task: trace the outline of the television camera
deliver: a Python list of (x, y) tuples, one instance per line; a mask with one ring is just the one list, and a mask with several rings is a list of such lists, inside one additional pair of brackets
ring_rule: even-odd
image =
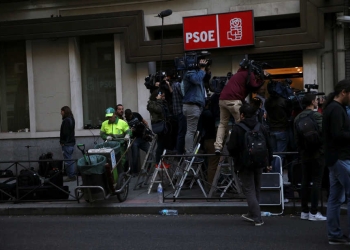
[(305, 87), (306, 91), (304, 90), (299, 90), (293, 89), (291, 88), (292, 80), (288, 79), (286, 79), (283, 81), (275, 81), (271, 79), (268, 84), (267, 87), (268, 91), (271, 96), (279, 96), (290, 101), (291, 101), (292, 107), (294, 111), (302, 111), (305, 107), (302, 106), (302, 100), (305, 95), (309, 93), (314, 94), (318, 96), (321, 96), (326, 95), (322, 92), (314, 91), (311, 91), (311, 89), (318, 89), (318, 85), (314, 84), (305, 84)]
[(135, 118), (130, 121), (128, 121), (129, 126), (133, 133), (136, 137), (140, 137), (144, 139), (146, 141), (150, 142), (153, 140), (154, 134), (151, 129), (150, 129), (143, 123), (136, 118)]
[[(192, 70), (196, 69), (200, 67), (209, 66), (212, 64), (212, 60), (207, 58), (210, 54), (208, 51), (202, 51), (200, 52), (191, 52), (185, 53), (183, 57), (177, 57), (174, 59), (175, 67), (177, 71)], [(201, 59), (205, 59), (209, 61), (204, 65), (200, 65), (199, 63)]]
[(157, 82), (161, 83), (160, 84), (164, 82), (165, 84), (165, 81), (163, 80), (166, 76), (166, 73), (164, 72), (156, 72), (155, 74), (151, 74), (145, 78), (145, 82), (144, 84), (146, 87), (148, 89), (153, 90), (151, 89), (157, 88), (156, 83)]
[(232, 72), (228, 72), (226, 76), (214, 76), (210, 82), (209, 81), (209, 86), (208, 86), (210, 91), (216, 93), (216, 94), (220, 94), (223, 89), (227, 83), (230, 79), (232, 75)]
[(264, 79), (265, 75), (264, 72), (264, 68), (266, 67), (270, 67), (270, 65), (268, 63), (264, 62), (260, 62), (252, 60), (249, 60), (245, 58), (239, 64), (241, 68), (248, 69), (249, 72), (253, 72), (254, 74), (258, 76), (262, 79)]

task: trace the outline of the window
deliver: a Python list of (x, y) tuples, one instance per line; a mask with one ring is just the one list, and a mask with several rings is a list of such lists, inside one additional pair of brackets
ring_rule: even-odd
[(114, 50), (114, 40), (113, 35), (107, 35), (91, 36), (81, 37), (80, 41), (81, 57), (82, 84), (83, 98), (84, 126), (89, 125), (97, 129), (105, 119), (105, 109), (109, 107), (115, 107), (116, 103), (116, 90), (115, 73)]
[(20, 130), (24, 132), (25, 128), (29, 128), (30, 123), (29, 120), (29, 109), (28, 90), (27, 71), (25, 41), (11, 41), (13, 42), (0, 43), (0, 121), (0, 126), (1, 132), (9, 132), (11, 131), (16, 132)]

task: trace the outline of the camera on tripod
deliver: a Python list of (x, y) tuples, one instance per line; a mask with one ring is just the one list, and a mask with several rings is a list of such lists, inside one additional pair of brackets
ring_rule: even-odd
[[(213, 60), (206, 58), (211, 54), (207, 51), (202, 51), (200, 52), (191, 52), (185, 53), (183, 57), (177, 57), (174, 59), (175, 65), (176, 70), (180, 71), (197, 69), (200, 67), (210, 66)], [(205, 59), (209, 61), (204, 65), (200, 65), (199, 63), (201, 59)]]

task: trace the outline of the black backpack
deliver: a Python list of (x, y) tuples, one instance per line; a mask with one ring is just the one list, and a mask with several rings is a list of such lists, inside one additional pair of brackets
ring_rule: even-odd
[(307, 116), (299, 118), (295, 123), (295, 127), (297, 134), (301, 141), (302, 148), (310, 152), (314, 151), (318, 149), (319, 149), (322, 144), (319, 128), (317, 123), (313, 117), (314, 111), (311, 111)]
[(266, 139), (260, 127), (262, 125), (258, 122), (253, 129), (249, 129), (246, 125), (242, 123), (236, 124), (246, 131), (244, 138), (244, 147), (242, 157), (243, 166), (250, 169), (257, 168), (263, 168), (267, 166), (268, 153)]
[[(45, 177), (48, 175), (49, 171), (51, 171), (54, 167), (53, 156), (54, 155), (50, 152), (42, 154), (39, 158), (40, 162), (39, 163), (39, 170), (38, 172), (40, 176)], [(48, 160), (46, 161), (44, 163), (44, 160)]]
[(23, 169), (22, 171), (21, 169), (19, 176), (17, 177), (18, 179), (18, 186), (20, 187), (37, 186), (41, 185), (41, 181), (39, 176), (32, 170), (27, 169)]

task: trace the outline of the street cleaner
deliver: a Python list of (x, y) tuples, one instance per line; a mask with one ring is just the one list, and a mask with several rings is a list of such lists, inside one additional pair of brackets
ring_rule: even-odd
[[(131, 135), (131, 131), (129, 128), (128, 123), (123, 120), (118, 118), (114, 109), (110, 107), (105, 111), (107, 120), (102, 123), (100, 133), (101, 138), (105, 141), (119, 141), (119, 142), (124, 138), (125, 142), (129, 140)], [(123, 155), (126, 149), (126, 147), (123, 142), (120, 145), (120, 149), (121, 155)], [(124, 168), (125, 169), (126, 156), (124, 155), (121, 161)]]

